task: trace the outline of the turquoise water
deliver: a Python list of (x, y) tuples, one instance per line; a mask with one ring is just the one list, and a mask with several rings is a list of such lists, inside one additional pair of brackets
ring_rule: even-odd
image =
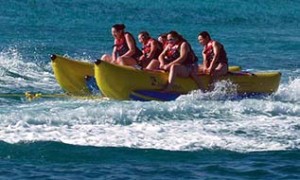
[[(176, 30), (189, 40), (199, 57), (202, 49), (197, 41), (197, 34), (203, 30), (209, 31), (213, 38), (223, 43), (228, 53), (230, 64), (242, 66), (244, 70), (259, 71), (280, 71), (283, 76), (277, 92), (269, 96), (246, 98), (238, 98), (229, 86), (230, 82), (220, 82), (214, 92), (204, 94), (196, 91), (170, 102), (152, 102), (118, 101), (103, 99), (97, 100), (46, 98), (29, 101), (22, 97), (0, 97), (0, 178), (5, 179), (134, 179), (272, 179), (300, 179), (300, 157), (300, 60), (300, 1), (261, 1), (199, 1), (191, 0), (183, 1), (175, 0), (170, 2), (155, 0), (142, 2), (135, 0), (122, 1), (116, 0), (64, 1), (60, 0), (28, 1), (7, 0), (0, 3), (0, 94), (23, 93), (27, 91), (55, 94), (62, 92), (53, 75), (49, 56), (54, 53), (68, 56), (79, 60), (93, 62), (104, 53), (111, 53), (112, 39), (110, 32), (111, 26), (116, 23), (125, 23), (128, 31), (137, 36), (139, 31), (146, 30), (154, 37), (163, 32)], [(233, 93), (227, 95), (228, 90)]]

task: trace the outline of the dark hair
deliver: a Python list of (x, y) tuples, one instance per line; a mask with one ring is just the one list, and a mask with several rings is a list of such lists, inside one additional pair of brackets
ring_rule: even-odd
[(146, 31), (143, 31), (138, 34), (141, 35), (146, 39), (150, 38), (150, 34)]
[(123, 24), (116, 24), (111, 27), (115, 28), (117, 31), (124, 30), (125, 29), (125, 25)]
[(178, 32), (174, 31), (171, 31), (167, 34), (169, 34), (173, 37), (174, 37), (180, 40), (184, 40), (184, 39)]
[(167, 34), (169, 33), (163, 33), (158, 36), (162, 38), (167, 38)]
[(202, 36), (203, 38), (207, 38), (207, 36), (210, 40), (211, 39), (210, 35), (207, 31), (203, 31), (201, 32), (200, 32), (198, 36)]

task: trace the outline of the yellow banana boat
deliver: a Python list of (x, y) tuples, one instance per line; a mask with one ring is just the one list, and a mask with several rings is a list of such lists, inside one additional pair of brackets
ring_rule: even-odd
[[(97, 84), (104, 96), (115, 99), (122, 100), (126, 100), (130, 99), (131, 94), (140, 90), (161, 90), (167, 83), (168, 77), (168, 73), (159, 72), (151, 71), (144, 71), (132, 68), (132, 67), (121, 66), (109, 63), (104, 61), (98, 60), (95, 64), (94, 71), (95, 69), (95, 76)], [(237, 86), (237, 92), (242, 94), (247, 93), (258, 93), (269, 94), (275, 92), (278, 88), (281, 76), (281, 72), (262, 72), (252, 73), (232, 72), (227, 75), (221, 77), (217, 80), (228, 80)], [(177, 77), (174, 84), (174, 92), (185, 94), (193, 90), (197, 89), (196, 83), (190, 78), (183, 78)], [(208, 75), (199, 75), (203, 85), (208, 89), (210, 78)]]
[(51, 55), (51, 60), (52, 60), (51, 64), (54, 72), (55, 77), (58, 83), (62, 88), (64, 91), (71, 95), (81, 96), (84, 95), (92, 95), (91, 91), (87, 88), (85, 80), (86, 75), (87, 76), (94, 76), (94, 67), (93, 63), (72, 60), (72, 59), (57, 55)]
[[(89, 89), (88, 89), (85, 78), (88, 76), (94, 76), (94, 65), (93, 63), (85, 62), (80, 61), (54, 54), (55, 55), (51, 55), (51, 63), (54, 74), (57, 81), (64, 91), (71, 95), (80, 96), (90, 95), (94, 93)], [(229, 69), (232, 71), (239, 71), (242, 69), (238, 66), (231, 66)]]

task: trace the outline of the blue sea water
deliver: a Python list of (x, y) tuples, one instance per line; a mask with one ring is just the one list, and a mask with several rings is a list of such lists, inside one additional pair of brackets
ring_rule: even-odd
[[(0, 150), (0, 179), (169, 179), (300, 179), (300, 173), (300, 2), (295, 0), (266, 0), (240, 1), (236, 0), (220, 1), (175, 0), (171, 1), (151, 0), (140, 1), (136, 0), (86, 0), (42, 0), (2, 0), (0, 8)], [(110, 53), (113, 40), (110, 33), (111, 26), (116, 23), (125, 23), (128, 31), (137, 36), (138, 32), (146, 29), (154, 37), (171, 30), (177, 30), (189, 41), (199, 57), (202, 47), (196, 42), (199, 31), (208, 30), (212, 37), (225, 45), (231, 65), (241, 65), (244, 70), (257, 71), (280, 71), (283, 75), (277, 92), (269, 96), (244, 98), (238, 98), (233, 94), (228, 95), (224, 90), (229, 85), (221, 82), (213, 93), (203, 93), (196, 91), (170, 102), (148, 102), (59, 98), (45, 98), (29, 101), (21, 96), (10, 96), (6, 94), (22, 94), (27, 91), (49, 94), (62, 93), (51, 68), (49, 56), (54, 53), (68, 56), (79, 60), (92, 62), (105, 53)]]

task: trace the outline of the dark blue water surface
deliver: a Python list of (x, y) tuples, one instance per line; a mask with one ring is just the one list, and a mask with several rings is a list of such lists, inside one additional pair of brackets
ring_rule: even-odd
[(300, 160), (299, 151), (292, 150), (288, 151), (261, 152), (249, 153), (241, 153), (219, 150), (205, 150), (188, 152), (172, 151), (165, 151), (150, 149), (118, 148), (79, 146), (68, 145), (60, 143), (48, 142), (41, 142), (37, 143), (24, 143), (12, 145), (1, 142), (1, 161), (2, 171), (1, 175), (4, 177), (24, 178), (49, 179), (53, 178), (57, 179), (102, 178), (109, 179), (120, 178), (139, 179), (143, 178), (150, 179), (198, 179), (205, 178), (236, 179), (270, 179), (277, 178), (296, 179), (300, 177), (298, 172)]

